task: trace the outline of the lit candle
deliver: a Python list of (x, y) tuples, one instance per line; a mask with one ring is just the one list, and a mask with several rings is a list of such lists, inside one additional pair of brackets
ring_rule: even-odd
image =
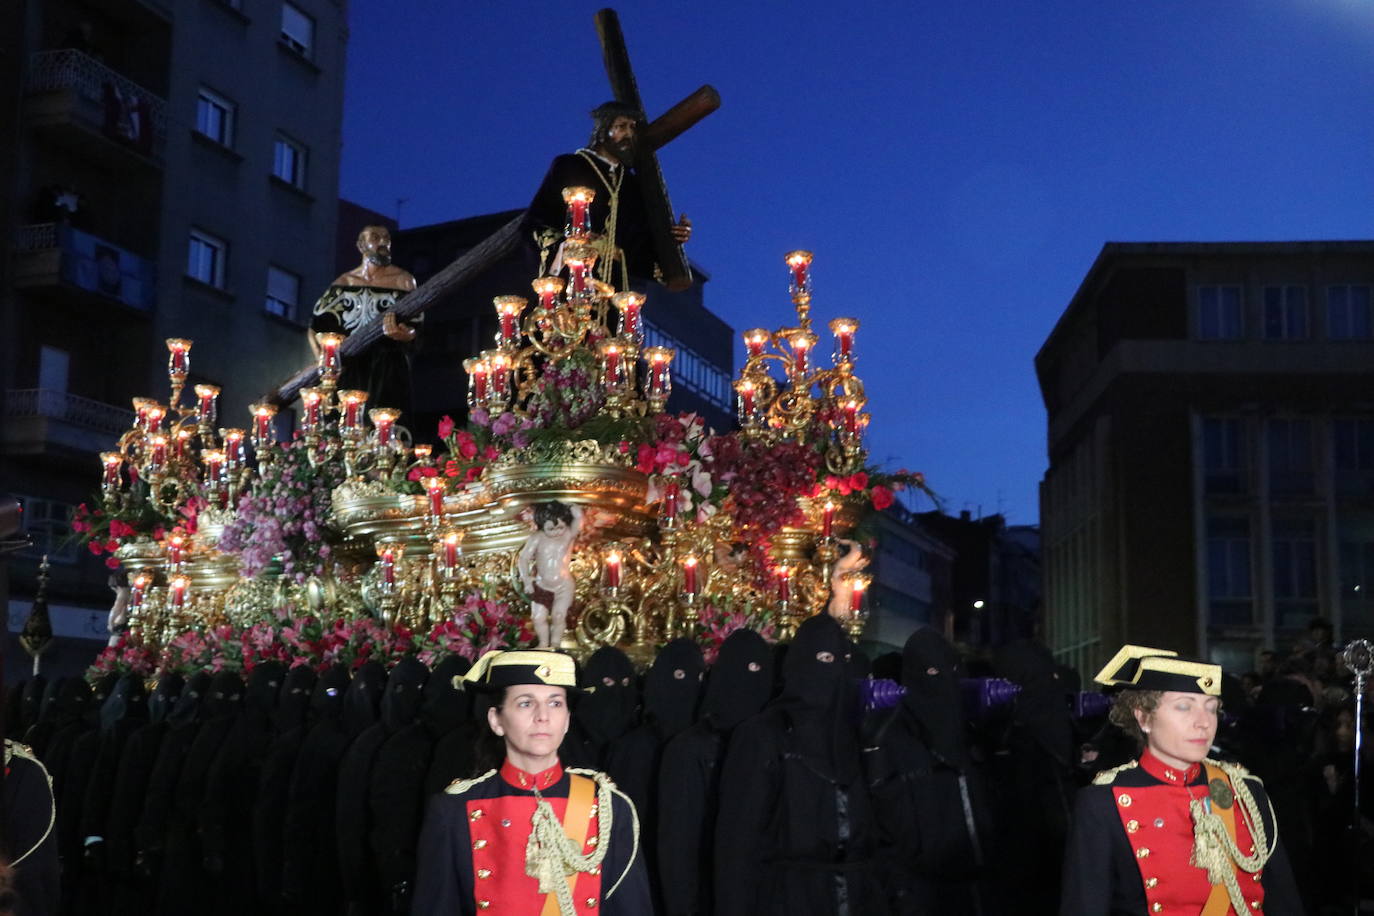
[(443, 477), (423, 477), (422, 481), (428, 496), (429, 513), (436, 520), (441, 519), (444, 513), (444, 507), (445, 483)]
[(302, 422), (302, 430), (308, 434), (318, 433), (321, 417), (321, 410), (323, 399), (323, 393), (320, 389), (311, 387), (302, 390), (302, 399), (304, 407), (304, 414)]
[(565, 227), (565, 237), (571, 239), (583, 239), (590, 233), (589, 209), (596, 193), (588, 187), (567, 187), (562, 190), (562, 196), (567, 206), (567, 223)]
[(136, 612), (142, 609), (146, 598), (147, 589), (151, 582), (151, 577), (145, 573), (140, 573), (131, 580), (130, 611)]
[(676, 521), (678, 513), (678, 505), (680, 490), (680, 484), (675, 480), (670, 480), (665, 483), (664, 488), (662, 507), (662, 512), (664, 519), (671, 523)]
[(254, 424), (254, 438), (259, 447), (268, 442), (272, 437), (272, 422), (277, 410), (276, 406), (260, 402), (251, 407)]
[(784, 564), (780, 564), (775, 569), (777, 581), (778, 600), (784, 604), (790, 601), (790, 567)]
[(190, 584), (189, 578), (185, 576), (176, 576), (169, 584), (168, 598), (171, 609), (180, 610), (184, 607), (185, 601)]
[(605, 564), (606, 586), (610, 588), (617, 588), (621, 586), (622, 558), (618, 551), (612, 550), (606, 555)]
[(166, 545), (166, 555), (169, 566), (174, 569), (179, 568), (184, 559), (185, 545), (186, 544), (184, 536), (179, 534), (173, 534), (167, 538)]
[(519, 336), (518, 329), (518, 318), (529, 302), (523, 297), (511, 295), (496, 296), (493, 301), (495, 306), (500, 326), (497, 341), (500, 347), (508, 349), (513, 348), (517, 345)]
[(179, 385), (185, 382), (189, 371), (189, 354), (192, 344), (190, 340), (175, 338), (170, 338), (165, 340), (169, 351), (168, 372), (169, 378), (173, 385)]
[(160, 474), (165, 465), (167, 450), (167, 441), (165, 436), (155, 435), (150, 441), (148, 469), (150, 476)]
[(464, 360), (463, 365), (469, 376), (469, 409), (482, 406), (487, 399), (490, 367), (485, 359), (473, 357)]
[(538, 278), (532, 282), (532, 286), (538, 297), (540, 310), (549, 311), (555, 307), (555, 299), (562, 291), (564, 287), (564, 281), (559, 277), (550, 276)]
[(490, 353), (488, 358), (490, 369), (490, 387), (495, 406), (504, 409), (510, 391), (510, 373), (511, 359), (505, 354), (500, 352)]
[(694, 555), (689, 555), (683, 559), (683, 572), (684, 592), (690, 596), (698, 595), (698, 558)]
[(120, 475), (120, 470), (123, 459), (122, 453), (108, 451), (99, 453), (103, 469), (102, 489), (108, 494), (118, 491), (121, 482)]
[(621, 349), (618, 344), (609, 341), (603, 343), (601, 347), (603, 363), (603, 384), (608, 389), (621, 387), (623, 380)]
[(162, 421), (166, 414), (165, 409), (156, 403), (148, 405), (145, 415), (145, 433), (151, 435), (157, 432), (161, 427)]
[(667, 396), (671, 389), (669, 367), (674, 355), (674, 349), (663, 347), (651, 347), (644, 352), (649, 364), (648, 393), (650, 397), (663, 398)]
[(793, 351), (793, 360), (792, 371), (794, 379), (803, 379), (810, 371), (810, 365), (809, 361), (811, 349), (815, 342), (814, 336), (804, 331), (797, 331), (788, 339)]
[(156, 403), (150, 399), (135, 397), (132, 402), (136, 413), (136, 419), (133, 427), (146, 435), (149, 431), (147, 427), (147, 416), (149, 408)]
[(571, 281), (571, 294), (575, 297), (583, 297), (589, 292), (588, 276), (596, 259), (596, 252), (588, 246), (575, 246), (566, 250), (565, 255), (565, 263), (568, 268)]
[(835, 338), (835, 348), (834, 359), (836, 363), (852, 361), (853, 356), (853, 348), (854, 338), (860, 323), (856, 319), (848, 318), (836, 318), (830, 322), (829, 326)]
[(317, 364), (321, 380), (328, 382), (333, 382), (337, 380), (341, 370), (340, 347), (345, 337), (337, 333), (327, 332), (317, 334), (316, 339), (319, 345), (319, 352)]
[(391, 545), (385, 545), (380, 548), (380, 566), (382, 581), (386, 586), (391, 587), (395, 585), (395, 569), (397, 554), (395, 547)]
[(369, 411), (369, 416), (374, 425), (377, 445), (383, 449), (389, 448), (392, 442), (394, 425), (400, 413), (394, 409), (384, 408), (375, 408)]
[(457, 567), (462, 537), (461, 532), (450, 530), (445, 533), (442, 539), (443, 557), (443, 564), (446, 572), (452, 573)]
[(833, 536), (833, 526), (836, 508), (833, 501), (827, 500), (823, 507), (822, 518), (822, 537), (829, 538)]
[(221, 435), (224, 441), (225, 461), (226, 470), (235, 471), (241, 468), (244, 462), (244, 430), (235, 428), (221, 430)]
[(743, 338), (749, 357), (757, 357), (761, 355), (770, 338), (770, 333), (766, 329), (756, 328), (745, 332)]
[(205, 464), (205, 482), (207, 490), (213, 494), (217, 494), (222, 481), (222, 475), (225, 458), (225, 452), (218, 450), (207, 450), (201, 453)]
[(631, 291), (616, 293), (612, 298), (612, 303), (618, 310), (620, 314), (619, 334), (637, 342), (641, 340), (643, 332), (642, 313), (645, 297), (642, 293)]
[(418, 444), (413, 447), (413, 453), (416, 460), (422, 464), (428, 464), (428, 460), (431, 456), (432, 452), (432, 445), (428, 444)]
[(340, 431), (346, 433), (356, 432), (361, 426), (362, 412), (368, 396), (366, 392), (358, 390), (348, 390), (340, 393), (340, 398), (343, 403), (343, 415), (340, 425)]
[(207, 384), (197, 384), (194, 389), (198, 400), (197, 409), (197, 423), (204, 427), (213, 427), (217, 419), (217, 401), (221, 392), (218, 386)]
[(844, 432), (851, 436), (857, 434), (858, 430), (858, 414), (859, 404), (857, 400), (849, 399), (842, 404), (842, 420)]
[(795, 250), (784, 256), (791, 273), (791, 281), (789, 292), (794, 298), (800, 296), (809, 296), (811, 292), (811, 277), (809, 269), (813, 259), (812, 253), (804, 250)]
[(856, 577), (851, 581), (850, 602), (849, 602), (851, 614), (859, 614), (862, 610), (863, 599), (866, 587), (866, 583), (862, 577)]
[(739, 411), (741, 423), (746, 426), (754, 424), (756, 386), (752, 381), (745, 379), (736, 383), (736, 390), (739, 396)]
[(173, 457), (177, 459), (185, 459), (189, 447), (190, 441), (194, 434), (190, 429), (183, 427), (177, 429), (173, 445)]

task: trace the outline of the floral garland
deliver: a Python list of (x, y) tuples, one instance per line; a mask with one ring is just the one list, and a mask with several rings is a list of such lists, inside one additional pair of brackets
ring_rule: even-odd
[[(113, 570), (121, 564), (113, 555), (120, 545), (142, 536), (161, 540), (177, 519), (161, 511), (148, 498), (148, 485), (136, 479), (125, 497), (113, 508), (99, 508), (99, 501), (94, 498), (90, 501), (98, 506), (92, 510), (87, 503), (80, 503), (73, 512), (70, 524), (74, 537), (94, 555), (111, 554), (105, 558), (105, 565)], [(188, 504), (192, 521), (198, 507)]]
[(461, 655), (472, 662), (488, 651), (499, 648), (517, 648), (534, 644), (535, 637), (528, 619), (516, 613), (509, 604), (488, 599), (477, 593), (470, 593), (457, 605), (449, 618), (436, 624), (427, 634), (414, 640), (418, 658), (427, 665), (433, 666), (438, 660), (450, 655)]
[(131, 674), (145, 678), (154, 674), (158, 665), (158, 658), (154, 652), (131, 638), (128, 630), (118, 634), (114, 643), (105, 647), (98, 655), (86, 673), (86, 680), (92, 684), (110, 674), (124, 675)]
[(331, 553), (331, 547), (325, 542), (323, 529), (331, 508), (331, 492), (344, 478), (343, 467), (336, 461), (321, 461), (317, 466), (310, 464), (309, 443), (299, 436), (287, 443), (271, 445), (271, 460), (262, 464), (251, 489), (240, 497), (235, 520), (225, 529), (218, 542), (218, 550), (238, 556), (242, 576), (252, 578), (263, 572), (276, 557), (281, 557), (285, 578), (302, 584), (312, 575), (323, 575)]

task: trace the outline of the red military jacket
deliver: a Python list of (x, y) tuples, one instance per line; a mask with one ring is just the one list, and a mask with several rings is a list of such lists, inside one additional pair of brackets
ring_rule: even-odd
[[(601, 814), (594, 785), (584, 787), (583, 798), (591, 798), (574, 811), (579, 824), (569, 824), (565, 819), (574, 778), (589, 783), (606, 777), (571, 774), (558, 764), (536, 775), (524, 772), (506, 761), (499, 771), (492, 771), (477, 779), (457, 782), (431, 800), (418, 850), (418, 872), (413, 914), (503, 914), (509, 916), (555, 916), (560, 912), (551, 895), (539, 893), (538, 880), (526, 873), (526, 851), (539, 794), (551, 807), (568, 835), (579, 837), (584, 855), (597, 849)], [(577, 873), (573, 887), (573, 901), (576, 914), (626, 914), (651, 912), (647, 879), (638, 849), (638, 832), (632, 804), (612, 786), (611, 841), (605, 859), (593, 872)]]
[[(1146, 750), (1138, 762), (1099, 775), (1096, 784), (1081, 790), (1067, 847), (1061, 913), (1076, 916), (1144, 916), (1148, 914), (1201, 914), (1214, 891), (1205, 868), (1192, 864), (1195, 836), (1190, 806), (1193, 799), (1207, 799), (1212, 795), (1233, 805), (1236, 843), (1242, 854), (1253, 855), (1255, 840), (1234, 796), (1233, 782), (1243, 778), (1256, 802), (1272, 855), (1263, 867), (1253, 874), (1237, 867), (1236, 874), (1248, 913), (1300, 914), (1302, 909), (1286, 855), (1276, 837), (1276, 824), (1261, 782), (1237, 766), (1226, 765), (1225, 786), (1211, 792), (1206, 766), (1196, 764), (1183, 771), (1167, 765)], [(1238, 916), (1227, 898), (1215, 912), (1220, 916)]]

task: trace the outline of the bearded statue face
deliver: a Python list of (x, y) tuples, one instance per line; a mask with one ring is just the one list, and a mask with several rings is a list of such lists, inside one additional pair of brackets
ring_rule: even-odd
[(357, 248), (366, 260), (383, 265), (389, 264), (391, 257), (391, 238), (388, 230), (381, 226), (366, 226), (360, 233), (357, 240)]

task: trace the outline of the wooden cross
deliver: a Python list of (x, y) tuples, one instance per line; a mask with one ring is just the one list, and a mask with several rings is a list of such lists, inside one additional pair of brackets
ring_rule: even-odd
[[(664, 285), (676, 291), (691, 287), (692, 275), (681, 245), (672, 238), (674, 212), (655, 152), (719, 108), (720, 96), (712, 86), (703, 85), (646, 126), (637, 146), (635, 169), (645, 201)], [(510, 253), (517, 245), (523, 212), (397, 302), (394, 312), (399, 320), (416, 317), (437, 301), (458, 290)], [(616, 100), (644, 111), (616, 12), (609, 8), (600, 10), (595, 18), (606, 71)], [(383, 335), (380, 318), (358, 329), (342, 343), (340, 354), (350, 357), (369, 348)], [(317, 381), (317, 368), (313, 365), (300, 370), (268, 397), (280, 405), (292, 402), (300, 390)]]

